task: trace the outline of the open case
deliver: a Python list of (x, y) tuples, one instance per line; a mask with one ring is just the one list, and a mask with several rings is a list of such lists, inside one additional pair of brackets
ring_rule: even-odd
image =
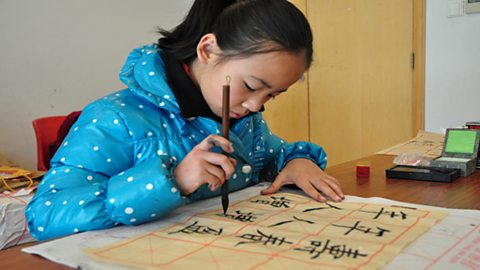
[(433, 160), (430, 165), (431, 167), (454, 168), (461, 169), (461, 176), (467, 176), (473, 173), (476, 169), (477, 157), (480, 139), (480, 131), (469, 129), (447, 129), (444, 145), (441, 157)]

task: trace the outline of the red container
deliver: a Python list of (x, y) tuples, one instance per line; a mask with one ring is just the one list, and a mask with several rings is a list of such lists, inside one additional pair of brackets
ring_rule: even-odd
[(368, 178), (370, 175), (370, 162), (364, 161), (362, 162), (357, 162), (356, 169), (356, 176), (360, 178)]
[(467, 125), (467, 128), (470, 129), (480, 129), (480, 125)]
[(480, 121), (473, 121), (469, 122), (466, 122), (465, 126), (466, 125), (468, 129), (480, 129)]

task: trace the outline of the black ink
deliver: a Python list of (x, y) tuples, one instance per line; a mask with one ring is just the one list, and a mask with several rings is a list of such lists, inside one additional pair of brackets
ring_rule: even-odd
[(237, 220), (241, 222), (253, 222), (259, 217), (256, 215), (262, 215), (260, 214), (256, 214), (251, 212), (247, 212), (243, 213), (239, 210), (238, 210), (233, 214), (217, 214), (217, 216), (221, 216), (233, 219), (233, 220)]
[(177, 231), (169, 232), (169, 234), (179, 233), (190, 234), (194, 234), (192, 233), (199, 234), (204, 234), (217, 235), (217, 236), (222, 234), (223, 230), (223, 228), (217, 229), (202, 225), (197, 225), (198, 221), (195, 221), (195, 222)]
[(407, 218), (407, 214), (400, 210), (398, 214), (396, 211), (384, 211), (386, 210), (382, 207), (378, 212), (372, 211), (359, 210), (359, 212), (371, 213), (375, 213), (376, 214), (373, 218), (373, 219), (377, 219), (382, 215), (389, 215), (392, 219), (397, 217), (401, 217), (402, 220), (404, 220)]
[(323, 207), (311, 208), (303, 210), (303, 212), (307, 212), (319, 210), (328, 209), (332, 209), (343, 210), (342, 208), (332, 205), (328, 203), (324, 203), (329, 207)]
[(264, 245), (275, 245), (280, 246), (283, 244), (293, 244), (293, 242), (287, 241), (285, 237), (278, 237), (271, 235), (273, 234), (267, 235), (258, 229), (257, 230), (258, 234), (244, 234), (240, 236), (235, 236), (250, 241), (243, 241), (239, 242), (234, 246), (236, 246), (244, 244), (253, 244), (260, 243)]
[(365, 226), (359, 226), (360, 222), (361, 221), (357, 221), (353, 226), (337, 225), (339, 224), (332, 224), (332, 226), (340, 227), (349, 228), (344, 234), (344, 235), (348, 235), (351, 232), (355, 230), (360, 231), (366, 234), (370, 233), (371, 234), (376, 234), (377, 237), (381, 237), (383, 236), (385, 232), (390, 232), (390, 230), (381, 228), (377, 226), (378, 231), (376, 232), (372, 231), (372, 228), (368, 228)]
[(269, 196), (269, 197), (274, 200), (258, 199), (254, 201), (250, 201), (253, 203), (263, 204), (266, 205), (270, 205), (277, 208), (290, 208), (290, 206), (289, 204), (293, 201), (291, 200), (286, 198), (282, 196), (282, 197)]
[(297, 218), (298, 217), (293, 216), (293, 219), (295, 220), (288, 220), (279, 222), (275, 224), (268, 226), (271, 227), (279, 226), (281, 225), (293, 222), (296, 220), (297, 221), (303, 222), (311, 224), (315, 224), (315, 222), (309, 220)]
[[(323, 254), (327, 254), (331, 255), (335, 259), (339, 259), (345, 256), (350, 258), (357, 259), (357, 257), (366, 257), (369, 255), (362, 253), (357, 249), (347, 248), (346, 244), (338, 245), (331, 245), (329, 238), (322, 247), (322, 241), (310, 241), (310, 245), (302, 248), (294, 248), (294, 250), (303, 251), (308, 252), (313, 255), (310, 259), (315, 259), (319, 257)], [(328, 251), (328, 253), (324, 252)]]
[(413, 207), (403, 206), (395, 205), (391, 205), (391, 207), (403, 208), (413, 210), (417, 210), (417, 208)]

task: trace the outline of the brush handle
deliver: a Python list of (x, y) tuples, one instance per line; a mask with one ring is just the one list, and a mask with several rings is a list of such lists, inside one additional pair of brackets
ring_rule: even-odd
[[(229, 140), (230, 115), (229, 106), (230, 87), (229, 85), (230, 77), (227, 77), (227, 84), (223, 86), (223, 92), (222, 115), (222, 136), (228, 140)], [(222, 185), (221, 194), (221, 200), (224, 213), (225, 215), (227, 211), (229, 204), (229, 181), (227, 178)], [(222, 153), (228, 156), (228, 153), (222, 152)]]

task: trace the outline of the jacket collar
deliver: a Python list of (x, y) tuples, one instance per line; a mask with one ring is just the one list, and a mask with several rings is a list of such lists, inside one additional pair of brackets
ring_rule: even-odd
[(200, 116), (204, 116), (215, 120), (221, 123), (221, 118), (215, 115), (211, 110), (205, 100), (199, 88), (194, 84), (187, 71), (182, 64), (169, 53), (165, 52), (162, 52), (165, 65), (166, 76), (178, 103), (183, 117), (188, 118)]

